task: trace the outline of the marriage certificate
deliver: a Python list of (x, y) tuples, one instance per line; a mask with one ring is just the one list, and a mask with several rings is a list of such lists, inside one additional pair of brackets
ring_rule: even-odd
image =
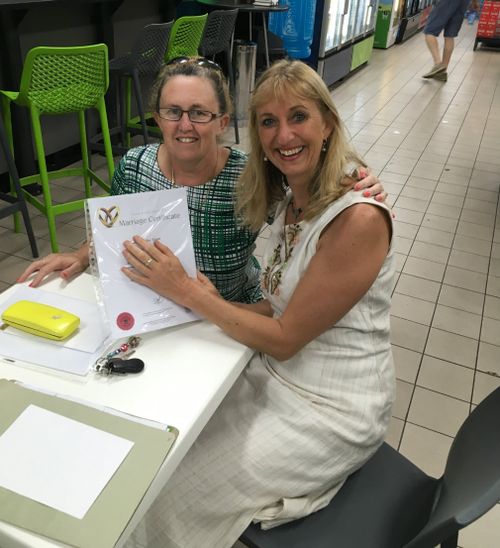
[(132, 239), (133, 235), (138, 235), (151, 242), (159, 240), (171, 249), (178, 258), (189, 276), (196, 277), (196, 269), (187, 202), (187, 193), (185, 189), (174, 189), (87, 199), (86, 204), (87, 228), (91, 245), (91, 268), (97, 283), (98, 300), (103, 305), (112, 335), (116, 338), (142, 333), (176, 325), (198, 319), (192, 312), (163, 297), (146, 287), (133, 282), (124, 275), (121, 268), (128, 265), (123, 255), (123, 241)]

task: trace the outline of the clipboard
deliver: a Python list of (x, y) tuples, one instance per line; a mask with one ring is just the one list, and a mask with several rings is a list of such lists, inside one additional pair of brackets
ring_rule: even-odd
[(68, 545), (83, 548), (109, 548), (115, 545), (143, 497), (178, 435), (178, 431), (174, 427), (158, 428), (144, 423), (141, 419), (135, 420), (60, 397), (36, 391), (11, 381), (0, 379), (0, 436), (29, 405), (34, 405), (99, 429), (133, 441), (134, 445), (123, 462), (82, 519), (79, 519), (1, 487), (0, 492), (0, 520)]

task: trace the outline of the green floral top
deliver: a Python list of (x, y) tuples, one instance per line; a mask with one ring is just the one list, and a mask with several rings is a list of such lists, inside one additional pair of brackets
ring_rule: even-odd
[[(205, 184), (193, 187), (187, 187), (188, 204), (196, 263), (199, 270), (211, 280), (225, 299), (233, 301), (251, 303), (262, 299), (259, 283), (260, 268), (257, 261), (253, 256), (257, 234), (239, 225), (235, 219), (234, 202), (234, 188), (247, 159), (245, 153), (231, 148), (227, 163), (217, 177)], [(132, 148), (121, 160), (113, 177), (111, 194), (135, 193), (173, 188), (175, 184), (163, 175), (157, 163), (158, 144)]]

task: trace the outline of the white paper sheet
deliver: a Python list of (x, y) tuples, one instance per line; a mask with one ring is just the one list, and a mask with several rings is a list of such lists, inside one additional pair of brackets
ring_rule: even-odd
[(127, 240), (131, 241), (134, 235), (139, 235), (150, 242), (158, 239), (170, 248), (179, 259), (189, 276), (196, 277), (196, 269), (187, 202), (187, 191), (181, 188), (150, 192), (94, 198), (86, 201), (87, 222), (89, 223), (95, 250), (96, 259), (92, 269), (94, 274), (98, 276), (99, 290), (113, 337), (120, 338), (129, 335), (143, 333), (199, 319), (192, 312), (163, 297), (146, 287), (130, 281), (120, 269), (128, 265), (123, 255), (123, 242)]
[(91, 367), (100, 356), (105, 346), (110, 343), (108, 326), (105, 324), (98, 304), (63, 296), (59, 294), (19, 285), (9, 297), (0, 304), (0, 313), (15, 302), (25, 299), (46, 304), (67, 310), (80, 317), (81, 323), (76, 333), (64, 341), (55, 341), (42, 338), (8, 326), (5, 330), (0, 330), (0, 355), (11, 361), (40, 365), (56, 370), (83, 376), (87, 374)]
[(30, 404), (0, 437), (0, 486), (77, 518), (82, 519), (123, 461), (133, 446), (133, 442)]

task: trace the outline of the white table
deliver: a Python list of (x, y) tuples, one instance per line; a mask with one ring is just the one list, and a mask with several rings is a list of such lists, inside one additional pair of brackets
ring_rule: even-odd
[[(61, 394), (83, 399), (98, 405), (104, 405), (135, 415), (174, 426), (179, 430), (178, 438), (120, 540), (117, 547), (124, 543), (180, 462), (251, 357), (254, 351), (229, 338), (218, 328), (204, 321), (199, 321), (146, 334), (134, 357), (144, 359), (145, 370), (137, 375), (103, 377), (91, 372), (84, 378), (59, 373), (46, 368), (10, 364), (0, 359), (0, 378), (13, 379)], [(0, 547), (5, 548), (24, 547), (45, 548), (54, 547), (58, 544), (0, 521)], [(47, 291), (62, 291), (69, 296), (94, 301), (95, 297), (91, 276), (84, 274), (67, 284), (59, 279), (53, 280), (41, 287)], [(0, 295), (0, 302), (8, 296), (12, 287)]]

